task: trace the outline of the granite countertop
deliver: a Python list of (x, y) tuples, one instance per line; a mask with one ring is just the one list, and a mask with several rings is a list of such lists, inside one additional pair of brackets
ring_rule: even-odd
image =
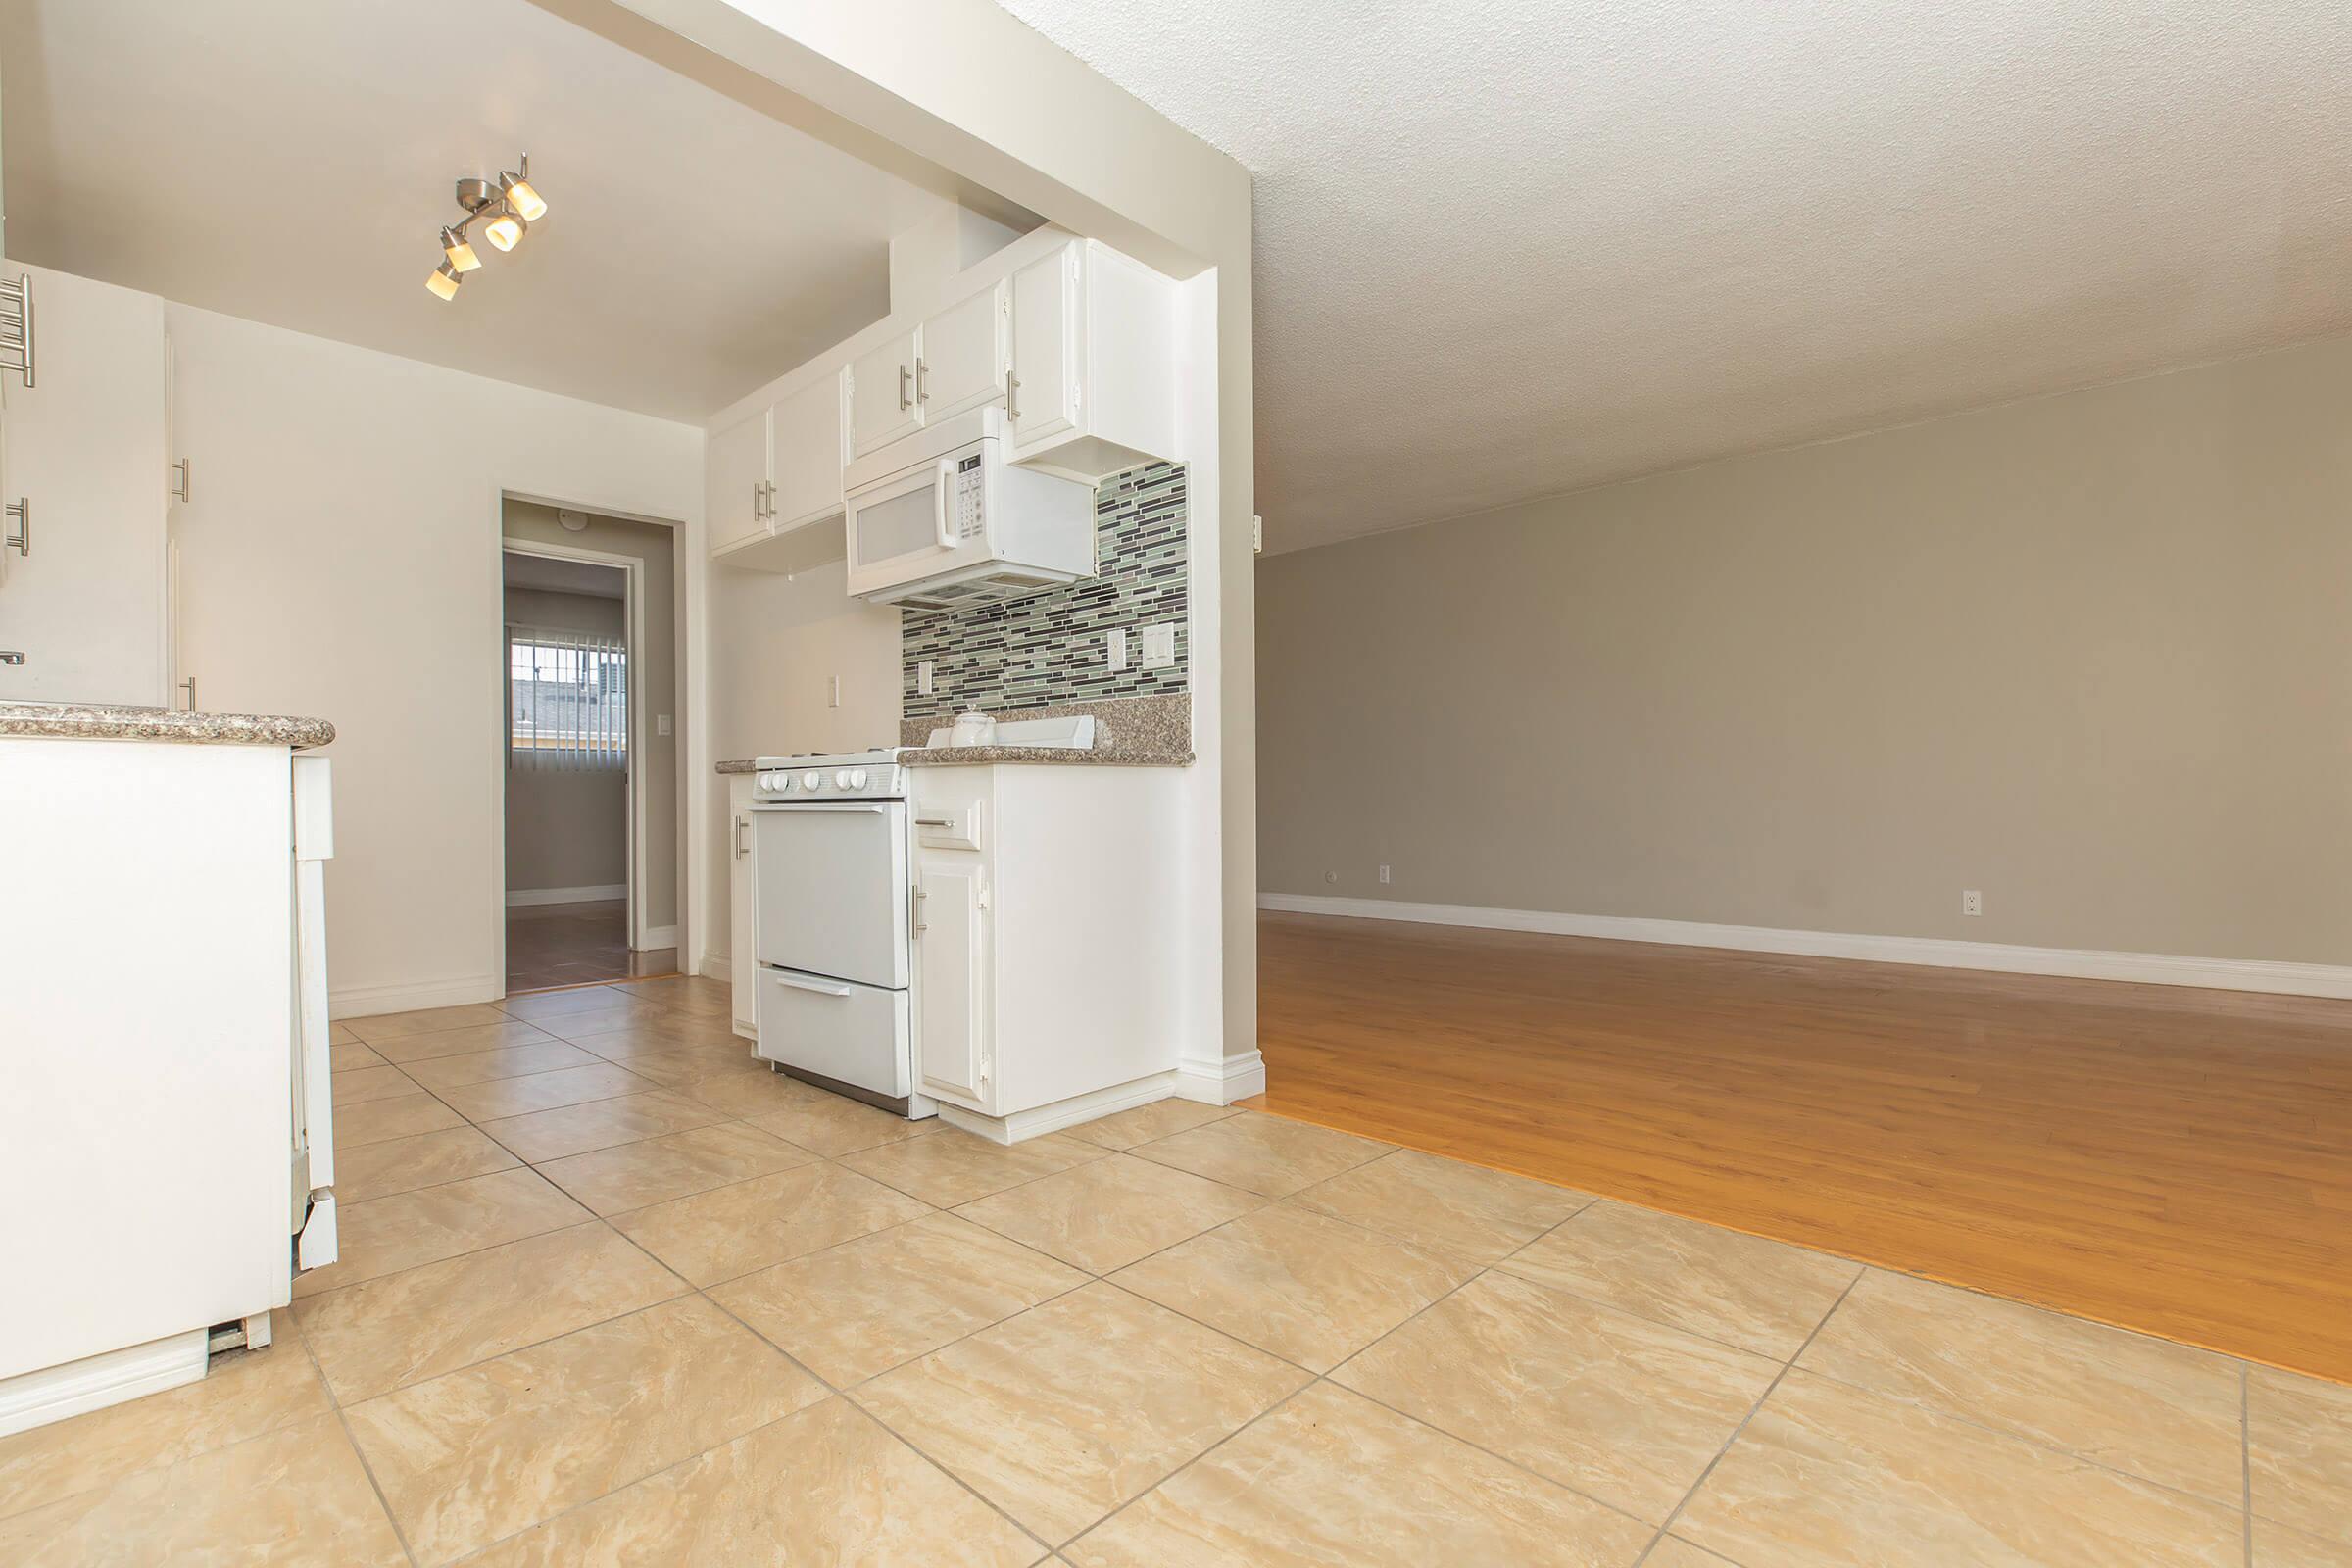
[[(1074, 766), (1185, 766), (1192, 761), (1190, 696), (1178, 694), (998, 710), (994, 715), (1002, 720), (1085, 715), (1097, 717), (1096, 745), (1090, 750), (1034, 746), (925, 747), (930, 730), (950, 726), (953, 717), (932, 715), (903, 719), (900, 761), (910, 766), (1039, 764)], [(715, 767), (720, 775), (756, 772), (755, 760), (720, 760)]]
[(262, 745), (303, 749), (328, 745), (335, 737), (335, 726), (323, 719), (293, 716), (185, 711), (145, 706), (0, 701), (0, 736), (144, 740), (198, 744)]

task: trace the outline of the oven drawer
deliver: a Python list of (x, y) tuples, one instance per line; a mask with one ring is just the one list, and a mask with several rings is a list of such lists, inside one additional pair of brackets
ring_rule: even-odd
[(764, 1059), (897, 1099), (912, 1092), (908, 993), (762, 965), (759, 972), (758, 1055)]

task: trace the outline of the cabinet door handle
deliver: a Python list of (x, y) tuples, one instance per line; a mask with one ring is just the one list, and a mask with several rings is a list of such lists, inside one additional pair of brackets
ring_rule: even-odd
[(1019, 416), (1016, 394), (1019, 383), (1012, 370), (1008, 368), (1005, 373), (1006, 417), (1008, 421), (1017, 422)]
[(17, 532), (0, 541), (0, 548), (15, 548), (22, 557), (29, 558), (29, 500), (22, 497), (17, 502), (9, 504), (3, 509), (6, 514), (17, 518), (19, 527)]
[(903, 412), (912, 407), (910, 395), (910, 386), (913, 379), (913, 372), (906, 366), (902, 365), (898, 369), (900, 383), (899, 396), (899, 406)]
[(177, 685), (186, 693), (186, 711), (196, 711), (196, 681), (194, 676), (184, 678)]
[(942, 817), (915, 817), (915, 822), (917, 826), (944, 828), (951, 828), (954, 824), (951, 818)]
[(910, 885), (910, 917), (912, 933), (918, 937), (927, 931), (927, 923), (919, 918), (921, 902), (927, 900), (927, 893), (917, 881)]
[(744, 858), (748, 853), (745, 838), (746, 831), (749, 825), (749, 817), (738, 814), (735, 819), (735, 831), (734, 854), (736, 859)]
[(173, 483), (172, 498), (182, 503), (192, 500), (192, 460), (183, 458), (172, 465), (176, 477)]
[(928, 398), (927, 385), (927, 363), (918, 358), (915, 368), (915, 395), (917, 403), (926, 403)]

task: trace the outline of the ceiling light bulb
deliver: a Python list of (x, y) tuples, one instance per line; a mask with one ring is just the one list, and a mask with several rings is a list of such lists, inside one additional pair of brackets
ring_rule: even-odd
[(511, 210), (501, 212), (486, 227), (486, 235), (493, 245), (503, 252), (512, 251), (525, 232), (527, 226), (523, 219)]
[(460, 273), (446, 259), (428, 276), (426, 285), (431, 292), (444, 301), (455, 299), (462, 280)]
[(511, 206), (527, 221), (534, 221), (543, 217), (547, 209), (547, 204), (525, 177), (511, 173), (501, 173), (499, 182), (502, 193)]
[(445, 226), (440, 233), (448, 265), (460, 273), (470, 271), (482, 264), (466, 236)]

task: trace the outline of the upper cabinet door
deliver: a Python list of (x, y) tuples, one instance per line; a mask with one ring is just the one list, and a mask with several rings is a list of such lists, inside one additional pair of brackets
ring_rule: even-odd
[(706, 506), (710, 550), (714, 553), (751, 538), (764, 536), (768, 530), (769, 418), (764, 411), (710, 437), (706, 450)]
[(997, 401), (1004, 395), (1005, 370), (1006, 284), (1001, 282), (921, 322), (919, 337), (916, 393), (925, 424)]
[(1015, 460), (1025, 448), (1068, 434), (1079, 426), (1082, 308), (1079, 244), (1074, 242), (1014, 271), (1010, 279), (1010, 367), (1012, 378), (1008, 415)]
[(866, 456), (890, 441), (921, 427), (923, 411), (916, 397), (916, 334), (912, 328), (891, 336), (852, 362), (850, 403), (853, 458)]
[(842, 513), (845, 453), (843, 405), (846, 372), (825, 376), (771, 406), (774, 485), (770, 523), (778, 533)]

